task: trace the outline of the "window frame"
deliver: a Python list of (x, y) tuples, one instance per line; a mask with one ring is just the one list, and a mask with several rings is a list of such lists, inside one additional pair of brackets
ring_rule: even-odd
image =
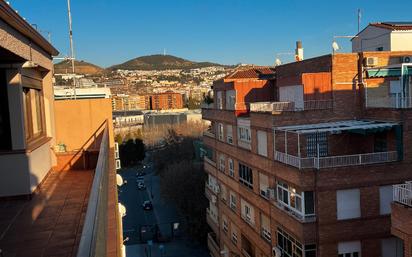
[(246, 165), (239, 162), (239, 182), (252, 190), (253, 190), (253, 169), (251, 168)]
[[(46, 129), (46, 122), (44, 104), (44, 98), (43, 91), (41, 87), (23, 85), (22, 95), (23, 101), (23, 108), (25, 135), (26, 142), (28, 149), (34, 143), (46, 137), (47, 134)], [(33, 130), (34, 123), (33, 112), (33, 101), (35, 101), (34, 105), (36, 106), (36, 120), (40, 119), (40, 122), (37, 124), (39, 132), (35, 134)], [(32, 94), (33, 91), (34, 97)]]

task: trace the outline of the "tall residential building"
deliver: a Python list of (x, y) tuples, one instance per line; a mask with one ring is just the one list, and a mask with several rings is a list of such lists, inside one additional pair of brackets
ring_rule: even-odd
[(150, 102), (151, 110), (158, 110), (177, 109), (182, 109), (183, 107), (183, 98), (182, 94), (178, 93), (170, 92), (165, 92), (163, 93), (158, 93), (150, 95)]
[(124, 256), (121, 215), (117, 197), (115, 153), (110, 99), (54, 100), (52, 83), (53, 57), (59, 52), (13, 9), (5, 1), (0, 0), (0, 159), (0, 257), (17, 256), (43, 257), (60, 256)]
[(203, 119), (211, 121), (211, 129), (203, 137), (204, 145), (213, 153), (211, 157), (205, 157), (204, 168), (208, 175), (205, 189), (209, 202), (207, 221), (213, 232), (208, 235), (208, 245), (213, 257), (224, 256), (267, 257), (271, 256), (328, 257), (375, 257), (404, 256), (402, 252), (409, 253), (410, 242), (396, 233), (391, 234), (391, 219), (392, 185), (412, 180), (412, 152), (409, 146), (412, 136), (411, 110), (412, 66), (403, 62), (405, 56), (410, 56), (412, 52), (360, 52), (354, 53), (327, 55), (278, 66), (274, 69), (255, 67), (235, 73), (214, 83), (214, 105), (202, 109)]

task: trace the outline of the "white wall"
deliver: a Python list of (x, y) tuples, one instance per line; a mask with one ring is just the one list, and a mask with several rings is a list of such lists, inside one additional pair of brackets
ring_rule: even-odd
[(30, 175), (30, 192), (33, 192), (36, 188), (43, 180), (44, 178), (50, 170), (52, 166), (50, 147), (50, 142), (48, 142), (31, 152), (27, 154), (29, 159), (29, 170), (26, 172), (30, 172), (29, 177)]
[(28, 170), (28, 161), (27, 157), (24, 153), (6, 154), (0, 155), (0, 197), (6, 196), (25, 195), (30, 194), (30, 189), (29, 184), (30, 182)]
[(391, 43), (391, 51), (412, 51), (412, 31), (393, 31), (391, 34), (390, 45)]

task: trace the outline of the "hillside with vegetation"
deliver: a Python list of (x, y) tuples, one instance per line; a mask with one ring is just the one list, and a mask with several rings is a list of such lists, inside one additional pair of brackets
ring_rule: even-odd
[[(101, 73), (105, 70), (104, 69), (94, 64), (88, 62), (82, 61), (75, 61), (75, 72), (76, 74), (89, 75), (93, 75)], [(67, 60), (65, 60), (58, 63), (54, 64), (54, 70), (55, 74), (59, 74), (72, 73), (72, 70), (71, 61)]]
[(223, 66), (215, 63), (207, 62), (198, 62), (190, 61), (185, 59), (170, 55), (158, 55), (153, 55), (138, 57), (127, 61), (121, 64), (115, 65), (108, 68), (108, 69), (113, 70), (119, 69), (128, 70), (156, 70), (179, 69), (190, 69), (206, 67), (215, 66)]

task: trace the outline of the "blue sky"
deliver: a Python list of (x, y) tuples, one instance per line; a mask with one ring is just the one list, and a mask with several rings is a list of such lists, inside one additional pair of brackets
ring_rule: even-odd
[[(398, 0), (394, 1), (372, 0), (317, 1), (313, 0), (300, 1), (294, 0), (153, 0), (71, 0), (76, 58), (88, 61), (104, 67), (119, 63), (138, 56), (162, 53), (166, 47), (167, 53), (191, 60), (216, 62), (225, 64), (250, 63), (262, 65), (272, 65), (277, 53), (290, 52), (294, 50), (296, 40), (302, 40), (306, 58), (329, 53), (331, 48), (331, 42), (334, 35), (352, 35), (357, 33), (357, 8), (362, 8), (362, 27), (370, 22), (383, 21), (411, 21), (412, 0)], [(40, 30), (52, 32), (52, 42), (63, 56), (69, 53), (67, 6), (66, 0), (9, 0), (12, 6), (31, 23), (37, 24)], [(346, 39), (337, 41), (346, 51), (350, 51), (350, 46)], [(283, 56), (284, 61), (291, 57)]]

